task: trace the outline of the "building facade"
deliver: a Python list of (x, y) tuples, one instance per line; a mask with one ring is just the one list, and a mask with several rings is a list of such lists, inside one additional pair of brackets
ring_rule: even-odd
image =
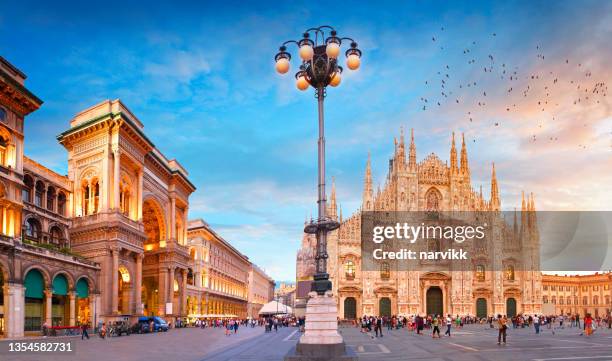
[(255, 305), (272, 295), (274, 282), (200, 219), (188, 224), (189, 196), (196, 190), (186, 171), (177, 160), (169, 159), (157, 149), (145, 133), (143, 123), (119, 100), (106, 100), (80, 112), (69, 122), (69, 128), (56, 137), (68, 152), (68, 175), (60, 175), (24, 155), (24, 118), (43, 103), (24, 86), (26, 75), (0, 56), (0, 288), (0, 336), (19, 337), (30, 333), (39, 334), (42, 326), (90, 324), (119, 320), (132, 320), (141, 315), (156, 315), (171, 319), (199, 313), (247, 318), (249, 299)]
[(574, 315), (578, 314), (583, 318), (588, 312), (594, 317), (604, 317), (610, 314), (612, 309), (612, 272), (607, 272), (590, 275), (556, 275), (544, 274), (542, 278), (543, 300), (542, 298), (543, 308), (542, 312), (547, 315)]
[(69, 241), (68, 232), (71, 222), (72, 183), (69, 179), (54, 172), (24, 156), (24, 122), (27, 115), (38, 109), (42, 102), (25, 87), (26, 75), (0, 56), (0, 198), (2, 225), (0, 232), (0, 285), (2, 289), (0, 296), (0, 336), (19, 337), (30, 332), (39, 332), (43, 323), (50, 325), (74, 325), (78, 322), (95, 322), (95, 311), (100, 299), (100, 265), (73, 252)]
[(259, 312), (263, 306), (274, 298), (275, 281), (257, 266), (252, 263), (249, 271), (248, 284), (248, 297), (247, 316), (255, 319), (259, 317)]
[(293, 308), (295, 307), (296, 293), (296, 285), (291, 283), (286, 283), (282, 282), (279, 287), (275, 289), (274, 294), (274, 299), (288, 306)]
[(251, 264), (247, 257), (241, 253), (218, 234), (202, 219), (190, 220), (188, 226), (189, 251), (193, 262), (193, 280), (188, 286), (189, 310), (188, 314), (194, 317), (235, 317), (246, 318), (248, 314), (249, 280), (249, 275)]
[[(328, 271), (338, 303), (339, 318), (351, 319), (365, 315), (378, 315), (451, 314), (485, 316), (496, 314), (539, 313), (541, 309), (541, 273), (527, 270), (537, 269), (539, 262), (534, 197), (523, 198), (519, 227), (516, 212), (514, 224), (507, 224), (498, 216), (501, 205), (495, 169), (493, 165), (489, 199), (484, 198), (481, 187), (478, 192), (472, 186), (466, 143), (463, 138), (460, 152), (456, 150), (454, 133), (451, 141), (450, 164), (444, 162), (433, 153), (417, 163), (416, 146), (412, 132), (407, 157), (403, 131), (399, 140), (395, 139), (395, 152), (389, 163), (389, 171), (382, 189), (374, 191), (370, 160), (368, 156), (361, 209), (345, 220), (338, 211), (335, 186), (333, 183), (326, 215), (340, 221), (340, 228), (328, 234)], [(362, 270), (361, 243), (361, 222), (363, 213), (373, 211), (469, 211), (485, 213), (497, 231), (486, 237), (487, 246), (480, 252), (473, 254), (469, 262), (448, 263), (448, 271), (431, 270), (424, 266), (416, 270), (393, 269), (386, 263), (381, 263), (379, 270)], [(315, 236), (305, 234), (297, 258), (298, 299), (296, 303), (297, 314), (305, 302), (304, 294), (309, 291), (308, 286), (314, 272)]]

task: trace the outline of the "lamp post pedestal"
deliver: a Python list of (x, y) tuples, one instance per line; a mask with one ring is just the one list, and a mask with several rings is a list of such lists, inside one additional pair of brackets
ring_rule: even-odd
[(309, 299), (307, 304), (306, 315), (305, 333), (300, 339), (297, 345), (291, 349), (284, 359), (286, 361), (357, 361), (357, 356), (353, 351), (346, 347), (342, 337), (338, 332), (337, 311), (336, 301), (331, 291), (327, 291), (324, 295), (320, 295), (313, 291), (309, 293)]
[[(339, 222), (326, 216), (324, 110), (324, 100), (327, 86), (339, 86), (342, 69), (338, 64), (339, 47), (344, 39), (352, 42), (346, 53), (348, 67), (354, 70), (358, 68), (361, 54), (356, 42), (349, 38), (338, 38), (335, 30), (327, 25), (307, 30), (300, 41), (287, 41), (279, 48), (279, 52), (275, 57), (277, 70), (282, 74), (289, 70), (290, 54), (286, 52), (285, 44), (294, 43), (300, 47), (300, 56), (303, 61), (296, 75), (298, 89), (305, 90), (311, 86), (315, 89), (318, 103), (318, 123), (319, 127), (318, 148), (318, 219), (306, 225), (303, 232), (316, 235), (316, 270), (312, 287), (306, 307), (306, 317), (305, 333), (285, 357), (285, 361), (350, 361), (357, 360), (356, 355), (346, 347), (341, 336), (338, 332), (337, 307), (336, 299), (331, 291), (332, 285), (327, 272), (327, 233), (340, 227)], [(325, 39), (323, 32), (329, 28), (331, 36)], [(310, 37), (310, 31), (315, 34), (314, 42)], [(318, 43), (319, 37), (324, 43)]]

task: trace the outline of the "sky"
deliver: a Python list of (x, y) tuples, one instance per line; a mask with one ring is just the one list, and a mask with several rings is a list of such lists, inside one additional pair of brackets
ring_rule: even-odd
[(316, 102), (312, 91), (298, 92), (292, 75), (299, 65), (297, 51), (292, 47), (292, 71), (282, 77), (275, 72), (273, 58), (284, 40), (298, 40), (305, 29), (320, 25), (333, 25), (341, 36), (354, 37), (363, 53), (360, 70), (344, 72), (341, 86), (327, 90), (326, 105), (327, 175), (336, 179), (338, 200), (346, 217), (360, 207), (366, 157), (371, 151), (374, 183), (383, 183), (394, 143), (401, 130), (414, 128), (418, 161), (433, 151), (444, 161), (448, 160), (451, 132), (465, 133), (474, 187), (482, 185), (488, 198), (492, 161), (495, 165), (504, 210), (519, 206), (521, 190), (535, 193), (537, 210), (610, 210), (612, 202), (612, 95), (605, 93), (612, 82), (612, 3), (605, 1), (523, 1), (489, 2), (466, 1), (288, 2), (245, 1), (205, 2), (31, 2), (4, 2), (0, 14), (0, 54), (28, 75), (26, 86), (45, 102), (40, 109), (27, 117), (25, 128), (25, 154), (64, 175), (67, 171), (67, 154), (54, 137), (68, 128), (70, 119), (78, 112), (103, 100), (120, 98), (144, 124), (146, 134), (168, 158), (176, 158), (187, 170), (197, 190), (190, 198), (190, 218), (201, 217), (276, 280), (295, 280), (295, 254), (300, 245), (304, 219), (316, 211)]

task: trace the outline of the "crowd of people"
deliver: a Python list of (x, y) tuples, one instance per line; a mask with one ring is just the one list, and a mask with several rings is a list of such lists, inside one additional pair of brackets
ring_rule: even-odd
[(593, 317), (588, 312), (582, 320), (579, 315), (560, 315), (556, 316), (530, 315), (518, 315), (509, 318), (505, 315), (500, 315), (479, 318), (473, 316), (431, 315), (423, 316), (419, 315), (405, 316), (365, 316), (353, 321), (354, 327), (360, 327), (362, 333), (367, 333), (374, 337), (384, 337), (383, 329), (388, 331), (406, 329), (418, 335), (424, 335), (426, 330), (431, 333), (432, 338), (441, 338), (441, 330), (444, 329), (444, 336), (451, 337), (453, 328), (461, 328), (468, 324), (476, 324), (485, 325), (498, 331), (498, 344), (506, 344), (507, 330), (511, 324), (514, 329), (521, 328), (533, 328), (535, 334), (540, 334), (542, 329), (549, 329), (553, 335), (557, 328), (576, 328), (581, 330), (580, 335), (591, 336), (596, 329), (604, 327), (612, 329), (612, 314), (604, 317)]

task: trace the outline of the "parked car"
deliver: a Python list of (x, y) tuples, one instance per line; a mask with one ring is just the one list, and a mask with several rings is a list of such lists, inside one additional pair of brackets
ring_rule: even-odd
[(169, 330), (169, 326), (167, 322), (163, 319), (162, 318), (157, 316), (154, 316), (149, 319), (153, 321), (153, 327), (155, 332), (163, 331), (166, 332)]
[(151, 332), (149, 325), (149, 317), (141, 317), (137, 320), (139, 321), (133, 325), (130, 332), (140, 334), (147, 333)]
[(127, 321), (116, 321), (112, 326), (114, 329), (114, 334), (117, 336), (121, 336), (125, 334), (129, 336), (131, 332), (131, 329)]

